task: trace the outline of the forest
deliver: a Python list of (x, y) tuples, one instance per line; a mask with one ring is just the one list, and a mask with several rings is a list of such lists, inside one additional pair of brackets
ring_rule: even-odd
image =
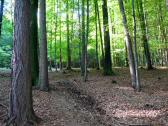
[(0, 0), (0, 126), (168, 126), (168, 0)]

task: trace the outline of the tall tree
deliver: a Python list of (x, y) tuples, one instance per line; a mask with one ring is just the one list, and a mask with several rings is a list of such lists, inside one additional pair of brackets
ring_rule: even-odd
[(87, 56), (87, 49), (89, 38), (89, 0), (87, 0), (87, 24), (86, 35), (85, 48), (85, 53), (84, 51), (85, 55), (85, 60), (84, 58), (85, 64), (84, 62), (85, 66), (84, 77), (84, 81), (86, 82), (88, 75), (87, 69), (88, 65), (87, 67), (88, 64), (87, 59), (88, 61)]
[(137, 33), (136, 26), (136, 22), (135, 7), (135, 2), (136, 1), (132, 0), (132, 12), (133, 16), (134, 28), (134, 57), (135, 61), (134, 59), (135, 63), (135, 67), (136, 79), (136, 86), (135, 87), (137, 91), (140, 91), (140, 82), (139, 78), (138, 63), (138, 55), (137, 50), (136, 35), (136, 31)]
[(61, 35), (62, 31), (62, 21), (61, 17), (62, 19), (61, 14), (61, 2), (60, 4), (60, 16), (59, 14), (60, 18), (60, 38), (59, 43), (60, 41), (59, 45), (60, 43), (60, 61), (59, 68), (60, 66), (60, 71), (64, 70), (63, 69), (62, 56), (62, 33)]
[(97, 18), (98, 20), (97, 15), (97, 3), (96, 5), (97, 1), (98, 0), (94, 0), (95, 8), (95, 24), (96, 32), (95, 30), (96, 34), (96, 49), (95, 47), (96, 51), (96, 69), (99, 70), (100, 69), (99, 62), (98, 48), (98, 33), (97, 20), (98, 22)]
[(31, 0), (31, 5), (32, 17), (31, 32), (32, 35), (31, 40), (32, 38), (31, 43), (32, 61), (31, 59), (32, 65), (32, 80), (33, 86), (34, 86), (38, 84), (39, 72), (39, 68), (38, 53), (39, 48), (38, 39), (38, 27), (37, 18), (38, 4), (38, 0)]
[(78, 28), (79, 26), (78, 32), (79, 30), (79, 64), (82, 70), (81, 59), (81, 41), (82, 43), (81, 39), (82, 41), (81, 32), (81, 20), (80, 7), (80, 0), (78, 0), (78, 26), (79, 24)]
[(112, 73), (112, 66), (111, 57), (110, 42), (109, 30), (108, 19), (108, 15), (107, 4), (107, 0), (102, 0), (103, 4), (102, 6), (103, 14), (103, 25), (104, 29), (103, 27), (104, 33), (104, 41), (105, 51), (104, 64), (104, 68), (103, 66), (104, 71), (104, 75), (112, 75), (113, 71)]
[(147, 26), (145, 22), (145, 16), (144, 11), (143, 4), (142, 0), (137, 0), (137, 6), (139, 18), (140, 20), (140, 24), (142, 32), (142, 38), (144, 49), (144, 50), (146, 61), (147, 68), (148, 70), (153, 69), (152, 63), (151, 60), (151, 56), (149, 48), (148, 40), (146, 30), (147, 32)]
[(130, 35), (127, 24), (127, 20), (125, 12), (124, 3), (123, 5), (123, 0), (118, 0), (121, 14), (122, 16), (122, 20), (124, 28), (124, 30), (126, 38), (126, 44), (128, 53), (129, 65), (131, 77), (132, 83), (133, 88), (135, 88), (136, 84), (136, 73), (135, 69), (134, 56), (132, 48), (131, 38)]
[(31, 67), (31, 35), (31, 23), (32, 19), (31, 14), (32, 14), (31, 7), (31, 1), (29, 0), (15, 0), (14, 19), (14, 35), (13, 50), (12, 71), (12, 81), (10, 95), (10, 108), (9, 115), (14, 125), (21, 126), (31, 125), (36, 120), (35, 115), (33, 109), (32, 92), (32, 88)]
[[(100, 44), (101, 44), (102, 60), (104, 62), (104, 48), (103, 48), (103, 37), (102, 37), (101, 21), (100, 21), (100, 12), (99, 11), (98, 1), (97, 0), (94, 1), (95, 2), (96, 10), (97, 11), (97, 16), (98, 16), (98, 24), (99, 24), (99, 34), (100, 34), (100, 41), (101, 43)], [(105, 64), (103, 63), (103, 64)], [(104, 66), (104, 65), (103, 66)]]
[(40, 89), (46, 91), (48, 91), (49, 87), (48, 76), (48, 66), (47, 51), (47, 43), (46, 28), (46, 1), (44, 0), (40, 0), (39, 3), (40, 16), (39, 17), (40, 25), (39, 23), (40, 27), (39, 25), (40, 28), (39, 33), (40, 31), (39, 39), (40, 37), (39, 44), (40, 51), (39, 60), (39, 65), (40, 69), (39, 74), (39, 81)]
[(69, 27), (69, 0), (67, 0), (67, 10), (66, 14), (67, 12), (67, 17), (66, 21), (67, 25), (67, 69), (70, 70), (71, 70), (71, 53), (70, 44), (70, 40)]
[(86, 38), (85, 33), (85, 0), (82, 0), (82, 51), (81, 64), (81, 75), (84, 76), (85, 68), (84, 63), (85, 65), (85, 43), (86, 39), (85, 36)]
[(2, 26), (3, 14), (4, 4), (4, 0), (1, 0), (0, 11), (0, 37), (1, 35), (2, 30)]
[(54, 0), (54, 9), (55, 7), (54, 12), (56, 13), (55, 16), (55, 33), (54, 38), (55, 36), (55, 40), (54, 44), (55, 44), (54, 48), (54, 52), (55, 64), (55, 69), (57, 72), (57, 54), (56, 53), (57, 49), (56, 51), (57, 39), (57, 31), (58, 23), (57, 25), (58, 19), (58, 15), (57, 17), (58, 13), (58, 0)]

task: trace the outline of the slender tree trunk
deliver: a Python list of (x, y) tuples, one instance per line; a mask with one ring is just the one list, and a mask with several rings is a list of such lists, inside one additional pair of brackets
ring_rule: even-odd
[(51, 42), (49, 43), (50, 49), (50, 55), (49, 66), (49, 70), (52, 71), (52, 35), (53, 33), (51, 29)]
[(135, 65), (136, 79), (136, 87), (135, 87), (137, 91), (140, 91), (140, 82), (139, 78), (138, 63), (138, 55), (137, 51), (136, 36), (136, 31), (137, 33), (136, 26), (136, 21), (135, 8), (135, 4), (134, 0), (132, 0), (132, 11), (133, 15), (134, 29), (134, 55)]
[(125, 43), (125, 66), (128, 67), (129, 67), (128, 54), (126, 42)]
[(0, 11), (0, 38), (1, 36), (2, 30), (2, 26), (3, 14), (4, 4), (4, 0), (1, 0)]
[(71, 55), (70, 44), (70, 40), (69, 27), (69, 0), (67, 0), (67, 20), (66, 18), (67, 22), (67, 70), (71, 70)]
[(48, 66), (47, 51), (47, 43), (46, 28), (46, 1), (44, 0), (40, 0), (39, 6), (40, 14), (39, 18), (40, 24), (40, 31), (39, 29), (40, 35), (39, 34), (40, 39), (40, 43), (39, 41), (40, 48), (39, 63), (39, 69), (40, 67), (39, 76), (39, 81), (40, 89), (44, 91), (48, 91), (49, 87), (48, 76)]
[(113, 71), (112, 73), (112, 66), (111, 57), (110, 42), (109, 30), (108, 19), (108, 15), (107, 4), (107, 0), (102, 0), (103, 4), (102, 6), (103, 12), (103, 24), (104, 30), (103, 28), (104, 32), (104, 41), (105, 51), (104, 64), (104, 68), (103, 66), (104, 71), (104, 75), (112, 75)]
[(97, 13), (99, 26), (99, 31), (101, 43), (101, 48), (102, 56), (103, 66), (104, 68), (104, 54), (103, 41), (102, 33), (101, 24), (100, 17), (99, 8), (97, 0), (95, 0), (96, 7), (97, 9)]
[(151, 64), (151, 59), (149, 47), (147, 35), (146, 33), (146, 29), (147, 27), (145, 23), (145, 17), (144, 13), (142, 0), (138, 0), (140, 1), (137, 0), (138, 5), (137, 4), (140, 21), (140, 24), (143, 36), (142, 38), (143, 42), (144, 50), (146, 59), (146, 63), (147, 67), (148, 70), (153, 69), (152, 62)]
[(136, 84), (136, 74), (134, 61), (134, 57), (132, 47), (131, 38), (128, 30), (127, 21), (125, 13), (125, 9), (123, 3), (123, 1), (122, 0), (118, 0), (119, 2), (120, 11), (122, 16), (122, 18), (124, 29), (126, 40), (126, 44), (128, 52), (129, 65), (131, 77), (132, 83), (133, 88), (135, 88)]
[(28, 0), (15, 0), (14, 19), (15, 26), (14, 27), (14, 40), (12, 67), (12, 81), (10, 93), (10, 106), (9, 115), (11, 120), (13, 120), (12, 124), (19, 126), (31, 126), (36, 120), (33, 109), (32, 92), (32, 87), (31, 66), (31, 31), (31, 19), (32, 21), (31, 13), (32, 15), (31, 6), (31, 2)]
[(82, 67), (81, 60), (81, 41), (82, 43), (81, 39), (82, 41), (81, 34), (81, 21), (80, 8), (80, 0), (78, 0), (78, 18), (79, 32), (79, 65), (81, 68), (82, 69), (81, 65)]
[[(56, 1), (54, 5), (55, 5), (54, 8), (55, 8), (54, 11), (56, 12), (55, 17), (55, 41), (54, 45), (55, 43), (54, 51), (55, 65), (55, 70), (57, 73), (57, 51), (56, 53), (57, 49), (56, 51), (57, 45), (56, 47), (57, 43), (57, 25), (58, 15), (57, 17), (58, 13), (58, 0), (53, 0)], [(57, 9), (56, 7), (57, 4)]]
[(98, 33), (97, 20), (98, 22), (97, 17), (97, 5), (96, 4), (97, 0), (95, 0), (95, 20), (96, 34), (96, 49), (95, 47), (96, 51), (96, 69), (99, 70), (100, 68), (99, 63), (98, 50)]
[(33, 86), (37, 86), (38, 84), (39, 72), (39, 68), (38, 53), (39, 49), (38, 38), (38, 30), (37, 17), (38, 1), (39, 0), (32, 0), (31, 4), (32, 16), (31, 32), (32, 37), (31, 35), (31, 37), (32, 41), (31, 39), (31, 44), (32, 60), (32, 82)]
[(85, 62), (85, 40), (86, 42), (85, 34), (85, 0), (82, 0), (82, 52), (81, 65), (81, 75), (84, 76), (85, 68), (85, 64), (84, 66)]
[[(61, 20), (62, 20), (60, 16), (60, 70), (62, 72), (63, 69), (63, 64), (62, 64), (62, 36), (61, 35), (62, 35), (61, 32), (62, 32), (62, 21)], [(61, 15), (60, 15), (61, 16)]]
[(85, 49), (85, 67), (84, 80), (86, 82), (88, 77), (88, 73), (87, 70), (88, 64), (87, 59), (88, 61), (87, 56), (87, 47), (89, 40), (89, 0), (87, 0), (87, 23), (86, 36)]

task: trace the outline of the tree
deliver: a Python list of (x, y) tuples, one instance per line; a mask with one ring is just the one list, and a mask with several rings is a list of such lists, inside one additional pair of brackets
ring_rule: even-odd
[(85, 57), (84, 62), (85, 69), (84, 74), (84, 81), (86, 82), (88, 76), (87, 67), (88, 64), (87, 59), (88, 61), (87, 56), (87, 49), (89, 38), (89, 0), (87, 0), (87, 24), (86, 35), (85, 48), (85, 53), (84, 51), (85, 56), (84, 59)]
[(81, 75), (84, 76), (85, 68), (85, 40), (86, 42), (85, 33), (85, 0), (82, 0), (82, 51), (81, 64)]
[(2, 26), (3, 14), (4, 4), (4, 0), (1, 0), (0, 11), (0, 37), (1, 35), (2, 30)]
[(125, 35), (126, 39), (126, 44), (128, 52), (129, 65), (131, 77), (132, 85), (134, 89), (136, 86), (136, 73), (135, 69), (134, 56), (132, 48), (132, 46), (130, 34), (128, 29), (126, 16), (125, 11), (124, 5), (122, 0), (118, 0), (121, 14), (122, 16), (122, 20), (124, 28)]
[[(98, 1), (96, 0), (94, 0), (96, 8), (97, 15), (98, 17), (99, 31), (101, 44), (102, 60), (104, 62), (104, 53), (103, 42), (102, 31), (101, 26), (100, 15), (99, 10)], [(104, 65), (104, 64), (103, 62), (103, 67)]]
[(59, 28), (60, 32), (59, 30), (60, 35), (59, 38), (60, 38), (59, 42), (60, 46), (60, 65), (59, 63), (60, 71), (64, 70), (63, 69), (62, 56), (62, 21), (61, 8), (62, 4), (61, 6), (61, 1), (59, 7), (60, 5), (60, 16), (59, 14), (60, 18), (60, 30)]
[(32, 58), (31, 62), (32, 60), (32, 80), (33, 86), (37, 85), (38, 83), (39, 72), (39, 68), (38, 53), (39, 48), (38, 39), (38, 31), (37, 16), (38, 4), (38, 0), (30, 0), (32, 1), (31, 4), (32, 17), (31, 32), (31, 36), (32, 34), (31, 40), (32, 38), (31, 42), (31, 46)]
[(102, 6), (103, 12), (103, 24), (104, 30), (103, 28), (104, 32), (104, 39), (105, 53), (103, 69), (104, 69), (104, 75), (112, 75), (113, 71), (112, 73), (112, 66), (111, 57), (110, 42), (109, 30), (108, 19), (108, 15), (107, 4), (107, 0), (102, 0), (103, 4)]
[[(54, 0), (54, 9), (55, 7), (54, 12), (56, 12), (55, 17), (55, 43), (53, 44), (55, 44), (54, 48), (54, 52), (55, 64), (55, 69), (57, 72), (57, 58), (56, 47), (57, 43), (56, 45), (57, 41), (57, 30), (58, 24), (57, 26), (58, 19), (58, 15), (57, 17), (58, 13), (58, 0)], [(57, 4), (57, 8), (56, 6)]]
[(98, 48), (98, 33), (97, 20), (98, 22), (97, 17), (97, 0), (94, 0), (95, 8), (94, 7), (95, 11), (95, 21), (96, 35), (96, 69), (99, 70), (100, 69), (99, 62)]
[(140, 21), (140, 24), (142, 32), (142, 39), (144, 48), (145, 58), (146, 56), (146, 61), (147, 69), (149, 70), (153, 69), (152, 62), (151, 61), (151, 57), (149, 47), (148, 40), (146, 32), (147, 28), (145, 21), (145, 16), (143, 6), (142, 0), (138, 0), (140, 1), (137, 0), (137, 7)]
[(136, 21), (135, 8), (135, 4), (134, 0), (132, 0), (132, 11), (133, 15), (134, 29), (134, 57), (135, 61), (134, 59), (135, 63), (135, 67), (136, 79), (136, 86), (135, 87), (137, 91), (140, 91), (140, 82), (139, 78), (138, 65), (138, 57), (137, 50), (136, 35), (136, 31), (137, 33), (136, 26)]
[(31, 28), (30, 26), (32, 18), (31, 4), (30, 0), (17, 0), (15, 1), (14, 18), (14, 24), (15, 22), (14, 29), (13, 55), (12, 66), (12, 81), (10, 95), (10, 108), (9, 115), (11, 120), (13, 120), (13, 124), (20, 126), (32, 125), (36, 120), (36, 118), (33, 110), (32, 91), (32, 78), (30, 72), (31, 74), (31, 34)]
[(40, 49), (39, 58), (39, 65), (40, 69), (39, 74), (39, 81), (40, 89), (44, 91), (48, 91), (49, 87), (48, 76), (48, 66), (47, 51), (47, 44), (46, 29), (46, 1), (44, 0), (40, 0), (39, 6), (40, 14), (39, 18), (40, 24), (39, 23), (40, 27), (39, 33), (40, 31), (39, 39), (40, 37), (39, 44), (39, 51)]
[(66, 19), (67, 23), (66, 21), (67, 25), (67, 69), (70, 70), (71, 70), (71, 55), (70, 44), (70, 40), (69, 27), (69, 0), (67, 0), (67, 21)]

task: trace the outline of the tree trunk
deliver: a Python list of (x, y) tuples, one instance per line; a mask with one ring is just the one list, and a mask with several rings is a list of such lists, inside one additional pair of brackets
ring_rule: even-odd
[(112, 75), (113, 71), (112, 73), (112, 66), (111, 57), (110, 42), (109, 30), (108, 19), (107, 3), (107, 0), (102, 0), (103, 4), (102, 6), (103, 14), (103, 24), (104, 30), (103, 28), (104, 32), (104, 41), (105, 51), (104, 64), (104, 68), (103, 66), (104, 71), (104, 75)]
[(82, 69), (81, 65), (82, 67), (81, 62), (81, 41), (82, 43), (81, 39), (82, 41), (81, 34), (81, 21), (80, 8), (80, 0), (78, 0), (78, 18), (79, 32), (79, 65), (81, 68)]
[[(62, 21), (61, 17), (61, 13), (60, 16), (60, 64), (59, 65), (61, 73), (63, 69), (62, 58), (62, 35), (61, 37), (62, 33), (61, 35), (62, 29), (62, 23), (61, 19)], [(61, 6), (61, 5), (60, 4), (60, 6)]]
[(38, 84), (39, 72), (39, 68), (38, 53), (39, 49), (38, 38), (38, 30), (37, 17), (38, 1), (39, 0), (32, 0), (31, 4), (32, 16), (31, 32), (31, 36), (32, 34), (31, 39), (32, 39), (31, 42), (31, 46), (32, 58), (31, 63), (32, 61), (32, 82), (33, 86), (37, 86)]
[(31, 13), (32, 15), (31, 6), (31, 2), (28, 0), (15, 0), (15, 4), (14, 15), (15, 15), (14, 20), (15, 25), (14, 28), (14, 40), (12, 67), (12, 81), (10, 93), (10, 108), (9, 115), (12, 120), (13, 118), (13, 124), (19, 126), (31, 126), (36, 120), (35, 115), (33, 110), (32, 91), (32, 87), (31, 66), (31, 55), (32, 57), (31, 50), (31, 29), (31, 19), (32, 21)]
[(97, 20), (98, 22), (97, 17), (97, 5), (96, 4), (97, 0), (95, 0), (95, 20), (96, 34), (96, 49), (95, 47), (96, 51), (96, 69), (99, 70), (100, 69), (99, 62), (98, 49), (98, 33)]
[(137, 91), (140, 91), (140, 82), (139, 78), (138, 63), (138, 55), (137, 51), (136, 36), (136, 31), (137, 33), (136, 26), (136, 21), (135, 8), (135, 4), (134, 0), (132, 0), (132, 11), (133, 15), (134, 29), (134, 55), (135, 65), (136, 79), (136, 87), (135, 87)]
[(39, 35), (40, 39), (40, 43), (39, 41), (40, 48), (39, 63), (40, 72), (39, 73), (39, 81), (40, 89), (44, 91), (48, 91), (49, 87), (48, 76), (48, 66), (47, 51), (47, 43), (46, 28), (46, 1), (44, 0), (40, 0), (39, 8), (40, 12), (39, 20), (40, 22), (40, 37)]
[[(54, 51), (55, 65), (55, 70), (57, 73), (57, 52), (56, 54), (57, 49), (56, 51), (57, 45), (56, 47), (57, 43), (57, 25), (58, 15), (57, 17), (58, 13), (58, 0), (54, 0), (55, 3), (54, 4), (55, 5), (54, 8), (55, 8), (57, 4), (57, 8), (53, 10), (56, 12), (55, 17), (55, 41), (54, 45), (55, 43)], [(55, 2), (55, 1), (56, 1), (57, 2)]]
[(129, 65), (131, 77), (132, 85), (134, 89), (136, 85), (136, 74), (134, 61), (134, 57), (133, 53), (131, 40), (130, 35), (128, 30), (127, 21), (125, 13), (125, 11), (124, 7), (123, 2), (122, 0), (118, 0), (119, 2), (120, 11), (122, 16), (122, 18), (124, 29), (126, 40), (126, 44), (128, 52)]
[(67, 0), (67, 20), (66, 18), (67, 22), (67, 70), (71, 70), (71, 54), (70, 45), (70, 41), (69, 28), (69, 0)]
[(87, 66), (88, 68), (87, 63), (88, 65), (87, 59), (88, 61), (87, 56), (87, 47), (89, 40), (89, 0), (87, 0), (87, 23), (86, 36), (85, 49), (85, 69), (84, 73), (85, 71), (84, 76), (84, 81), (86, 82), (88, 77)]
[(98, 19), (99, 27), (99, 31), (101, 43), (101, 48), (102, 56), (103, 66), (104, 68), (104, 54), (103, 41), (102, 33), (101, 26), (100, 16), (98, 3), (97, 0), (95, 0), (96, 7), (97, 9), (96, 8), (97, 12)]
[(153, 69), (152, 62), (151, 64), (151, 59), (149, 47), (148, 40), (146, 32), (146, 28), (147, 28), (145, 21), (145, 17), (144, 13), (142, 0), (138, 0), (140, 1), (137, 0), (138, 5), (137, 4), (140, 21), (140, 24), (143, 36), (142, 38), (143, 42), (144, 50), (146, 59), (146, 63), (147, 67), (148, 70)]
[(2, 26), (3, 14), (4, 2), (4, 0), (1, 0), (0, 11), (0, 38), (1, 36), (2, 30)]
[(85, 0), (82, 0), (82, 52), (81, 65), (81, 75), (84, 76), (85, 68), (85, 64), (84, 66), (85, 62), (85, 40), (86, 42), (85, 34)]
[(53, 33), (51, 28), (51, 40), (49, 44), (50, 48), (49, 52), (50, 51), (49, 66), (49, 70), (52, 71), (52, 35)]

